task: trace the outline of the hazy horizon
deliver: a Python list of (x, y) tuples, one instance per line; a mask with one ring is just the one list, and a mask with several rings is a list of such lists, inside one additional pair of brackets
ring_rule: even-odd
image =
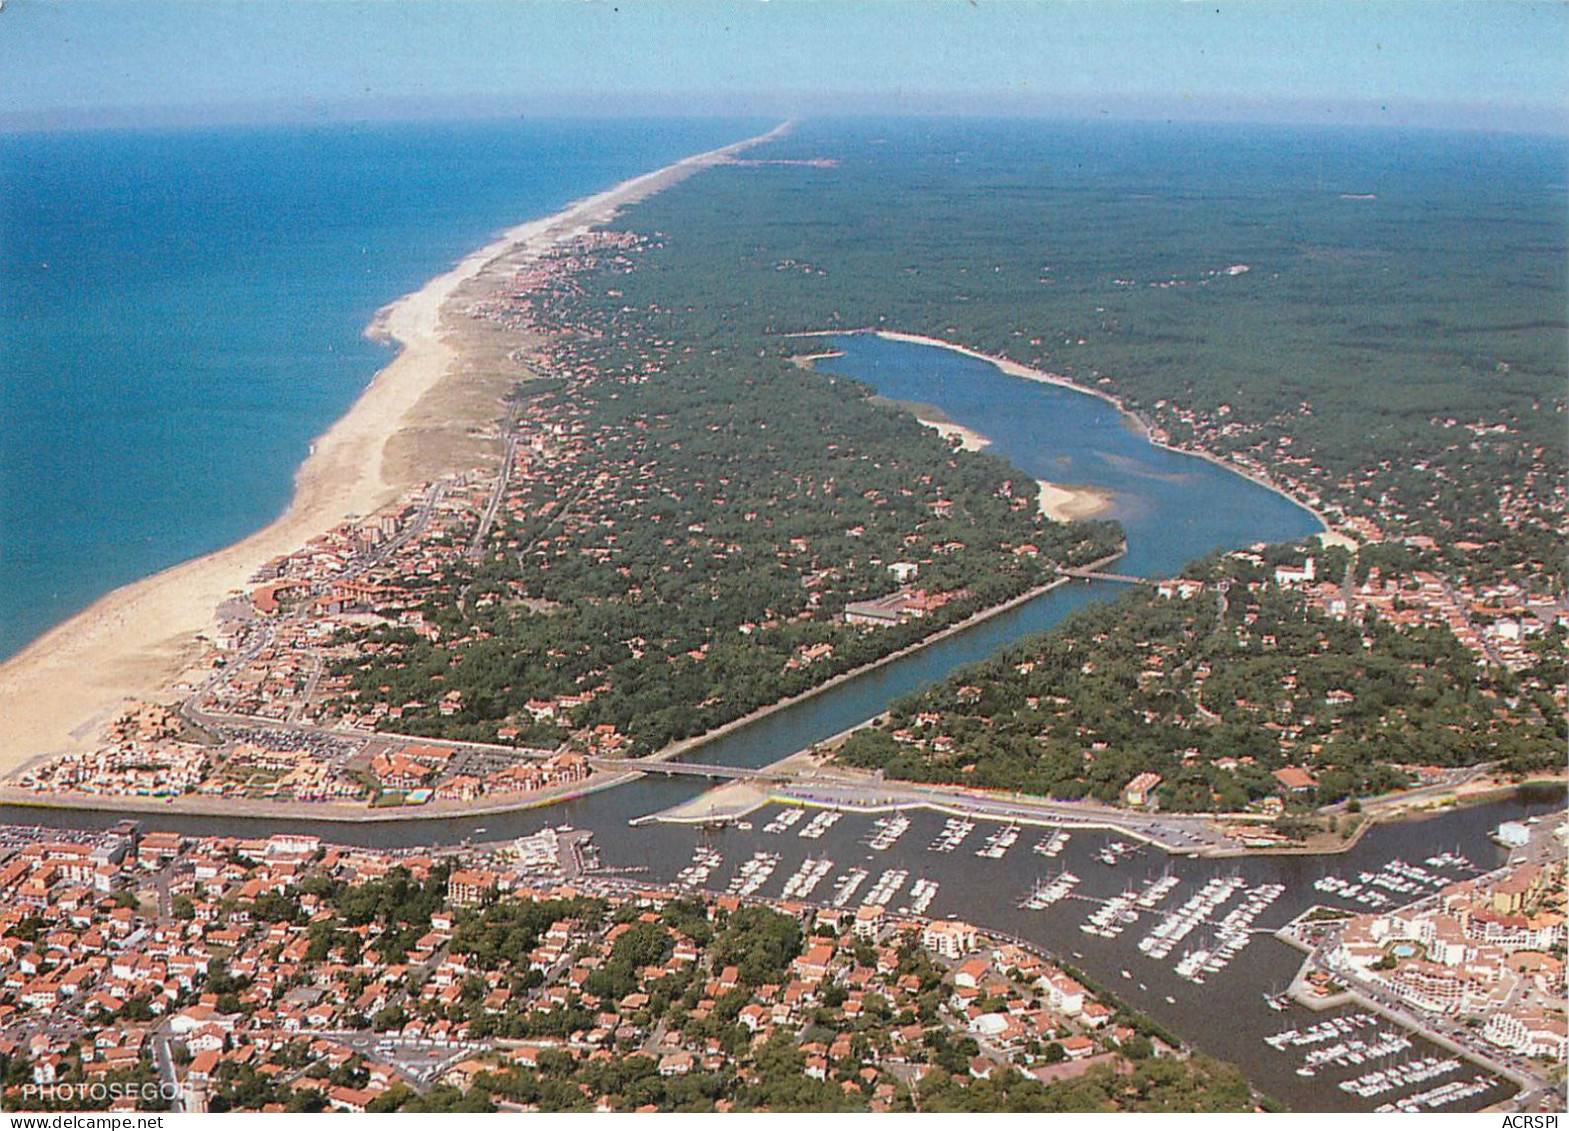
[(654, 0), (624, 9), (610, 3), (440, 4), (282, 2), (267, 4), (92, 0), (66, 5), (14, 0), (0, 12), (0, 69), (9, 79), (0, 95), (0, 130), (283, 122), (551, 117), (803, 117), (882, 115), (1092, 118), (1441, 128), (1559, 135), (1569, 130), (1569, 9), (1556, 3), (1449, 0), (1311, 0), (1290, 4), (1184, 3), (1171, 0), (959, 4), (865, 0), (842, 3)]
[(1569, 113), (1504, 113), (1478, 104), (1392, 107), (1354, 103), (1305, 107), (1289, 102), (1243, 106), (1181, 104), (1172, 108), (1107, 98), (1102, 106), (1064, 100), (1050, 105), (1000, 101), (995, 104), (905, 101), (882, 103), (849, 101), (808, 106), (712, 105), (673, 95), (663, 98), (643, 95), (634, 105), (606, 96), (519, 105), (499, 105), (485, 101), (409, 103), (374, 101), (182, 105), (0, 114), (0, 133), (83, 132), (96, 130), (191, 129), (256, 126), (363, 125), (450, 122), (490, 122), (511, 119), (614, 121), (738, 118), (778, 121), (846, 118), (976, 119), (1146, 123), (1473, 132), (1549, 137), (1569, 136)]

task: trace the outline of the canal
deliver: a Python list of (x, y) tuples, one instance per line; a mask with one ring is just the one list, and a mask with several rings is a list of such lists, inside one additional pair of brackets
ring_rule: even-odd
[[(606, 865), (668, 883), (690, 864), (699, 846), (718, 852), (722, 861), (703, 886), (722, 892), (758, 853), (773, 872), (755, 895), (781, 899), (787, 881), (813, 861), (829, 861), (815, 900), (863, 870), (867, 875), (846, 905), (853, 909), (877, 882), (901, 878), (888, 906), (908, 906), (916, 880), (937, 885), (925, 914), (959, 917), (1030, 940), (1079, 968), (1087, 977), (1210, 1055), (1238, 1063), (1261, 1090), (1291, 1107), (1309, 1110), (1372, 1110), (1381, 1100), (1352, 1096), (1337, 1086), (1366, 1069), (1336, 1065), (1299, 1075), (1310, 1046), (1277, 1051), (1263, 1038), (1322, 1021), (1299, 1007), (1277, 1012), (1264, 999), (1288, 984), (1301, 956), (1267, 934), (1313, 904), (1337, 902), (1313, 885), (1325, 875), (1385, 874), (1395, 860), (1418, 864), (1446, 852), (1466, 857), (1473, 868), (1494, 868), (1501, 856), (1486, 834), (1501, 821), (1546, 812), (1562, 795), (1528, 796), (1452, 811), (1425, 821), (1376, 827), (1346, 854), (1214, 860), (1172, 859), (1144, 850), (1108, 865), (1099, 857), (1115, 836), (1075, 831), (1057, 857), (1034, 851), (1050, 830), (1028, 829), (997, 859), (975, 854), (999, 826), (983, 821), (950, 853), (933, 850), (948, 816), (924, 810), (909, 813), (909, 826), (884, 850), (871, 847), (877, 817), (848, 813), (818, 838), (801, 837), (812, 814), (777, 832), (765, 831), (780, 807), (760, 809), (747, 827), (708, 831), (688, 826), (629, 825), (629, 821), (689, 799), (704, 787), (694, 780), (652, 778), (545, 809), (482, 817), (369, 824), (176, 816), (147, 817), (146, 826), (198, 835), (260, 836), (283, 831), (311, 833), (336, 842), (387, 848), (502, 841), (560, 823), (593, 830)], [(1111, 492), (1110, 515), (1123, 523), (1130, 545), (1118, 571), (1161, 578), (1210, 551), (1307, 538), (1323, 528), (1311, 513), (1275, 492), (1203, 459), (1153, 446), (1110, 403), (1083, 393), (1006, 376), (989, 363), (948, 350), (857, 335), (835, 340), (843, 355), (818, 364), (821, 369), (865, 382), (890, 399), (936, 405), (951, 419), (992, 439), (993, 450), (1033, 477)], [(888, 704), (1002, 648), (1053, 627), (1079, 607), (1115, 596), (1117, 583), (1073, 583), (701, 746), (691, 757), (707, 763), (760, 767), (880, 714)], [(1278, 885), (1279, 891), (1257, 914), (1251, 939), (1223, 968), (1196, 984), (1174, 972), (1185, 953), (1215, 944), (1213, 921), (1254, 894), (1260, 901)], [(1161, 918), (1217, 879), (1234, 879), (1235, 893), (1181, 945), (1157, 960), (1137, 945)], [(1171, 893), (1110, 939), (1082, 930), (1100, 900), (1140, 892), (1167, 875)], [(111, 825), (121, 815), (0, 807), (0, 822), (85, 828)], [(1066, 872), (1079, 877), (1070, 897), (1039, 911), (1019, 906), (1040, 884)], [(1456, 1108), (1471, 1111), (1508, 1093), (1502, 1085), (1479, 1093)], [(1390, 1062), (1438, 1053), (1418, 1040)], [(1478, 1075), (1470, 1066), (1405, 1091)], [(1458, 867), (1442, 874), (1450, 880), (1469, 873)]]

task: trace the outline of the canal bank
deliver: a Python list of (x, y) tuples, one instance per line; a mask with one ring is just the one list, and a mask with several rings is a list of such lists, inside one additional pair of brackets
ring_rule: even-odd
[[(1214, 882), (1248, 893), (1280, 891), (1255, 924), (1261, 932), (1273, 930), (1303, 906), (1316, 879), (1333, 871), (1376, 870), (1398, 855), (1456, 848), (1488, 861), (1487, 830), (1547, 802), (1518, 798), (1445, 814), (1397, 830), (1375, 826), (1341, 856), (1250, 857), (1219, 861), (1117, 848), (1121, 834), (1074, 828), (1057, 855), (1035, 851), (1026, 837), (992, 857), (966, 847), (934, 851), (952, 817), (926, 809), (910, 811), (904, 832), (879, 848), (889, 829), (868, 813), (774, 833), (762, 828), (630, 825), (632, 819), (690, 800), (705, 788), (698, 782), (644, 777), (632, 784), (558, 802), (547, 809), (351, 824), (295, 819), (160, 813), (146, 824), (196, 836), (262, 836), (293, 831), (335, 842), (390, 849), (503, 841), (562, 824), (593, 831), (607, 868), (644, 870), (651, 883), (671, 884), (700, 844), (723, 855), (713, 886), (722, 892), (751, 857), (771, 855), (782, 880), (758, 892), (758, 899), (781, 899), (783, 875), (824, 860), (849, 892), (856, 873), (901, 872), (935, 886), (922, 915), (964, 918), (1068, 960), (1102, 984), (1115, 984), (1130, 1005), (1209, 1054), (1238, 1064), (1259, 1089), (1301, 1110), (1371, 1110), (1322, 1080), (1305, 1080), (1262, 1042), (1283, 1020), (1263, 1000), (1291, 978), (1301, 959), (1287, 947), (1262, 936), (1242, 950), (1205, 986), (1178, 975), (1176, 953), (1158, 960), (1138, 948), (1139, 934), (1156, 926), (1156, 912), (1114, 938), (1086, 932), (1090, 914), (1130, 890), (1145, 891), (1168, 875), (1178, 883), (1171, 899), (1190, 898)], [(1305, 511), (1222, 467), (1159, 449), (1125, 429), (1114, 409), (1090, 396), (1004, 377), (990, 365), (944, 351), (898, 343), (878, 343), (906, 351), (901, 372), (882, 375), (891, 392), (947, 408), (962, 422), (970, 415), (1006, 458), (1052, 471), (1037, 477), (1102, 483), (1116, 492), (1118, 513), (1129, 538), (1127, 573), (1167, 577), (1204, 552), (1303, 538), (1318, 528)], [(1118, 583), (1099, 581), (1045, 591), (972, 626), (757, 717), (701, 744), (705, 764), (761, 768), (883, 713), (889, 703), (1059, 623), (1078, 608), (1124, 591)], [(45, 818), (61, 827), (104, 827), (119, 814), (0, 809), (0, 820), (30, 825)], [(1073, 874), (1072, 894), (1050, 906), (1026, 906), (1039, 884)], [(985, 820), (999, 845), (1009, 819), (1000, 815)], [(1226, 1025), (1212, 1023), (1217, 1006), (1225, 1010)]]
[[(1078, 579), (1065, 575), (973, 614), (918, 641), (835, 676), (807, 690), (764, 706), (705, 733), (675, 742), (642, 759), (626, 759), (625, 768), (595, 774), (585, 781), (524, 795), (499, 796), (480, 802), (430, 802), (425, 804), (378, 807), (335, 803), (264, 802), (241, 798), (182, 796), (165, 798), (50, 794), (0, 784), (0, 805), (41, 810), (105, 810), (123, 814), (212, 816), (217, 815), (324, 822), (366, 823), (383, 821), (444, 820), (459, 816), (488, 816), (529, 810), (573, 800), (640, 779), (646, 774), (639, 764), (677, 761), (772, 717), (965, 633), (1029, 604)], [(216, 721), (239, 726), (266, 725), (272, 721), (229, 716)], [(1106, 556), (1080, 568), (1087, 571), (1100, 570), (1119, 559), (1120, 553)], [(429, 738), (376, 731), (374, 738), (426, 742)], [(516, 755), (515, 749), (482, 743), (458, 744)]]
[[(1352, 1006), (1373, 1012), (1421, 1036), (1433, 1045), (1463, 1057), (1508, 1080), (1523, 1092), (1539, 1086), (1538, 1081), (1493, 1057), (1487, 1050), (1463, 1044), (1433, 1027), (1426, 1018), (1369, 995), (1356, 986), (1346, 984), (1346, 977), (1322, 961), (1315, 947), (1298, 937), (1293, 929), (1297, 924), (1290, 924), (1275, 933), (1276, 940), (1304, 953), (1302, 963), (1286, 992), (1296, 1004), (1317, 1014)], [(1343, 988), (1327, 996), (1318, 993), (1309, 982), (1309, 975), (1316, 972), (1331, 977)]]

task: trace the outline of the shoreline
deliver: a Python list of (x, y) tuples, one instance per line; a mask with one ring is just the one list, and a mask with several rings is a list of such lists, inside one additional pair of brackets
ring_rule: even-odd
[[(869, 771), (840, 771), (840, 776), (764, 783), (748, 780), (717, 784), (680, 803), (633, 819), (631, 824), (695, 824), (716, 813), (726, 820), (744, 819), (770, 803), (869, 814), (923, 809), (966, 818), (1033, 826), (1108, 831), (1137, 839), (1171, 856), (1213, 860), (1294, 857), (1334, 857), (1350, 853), (1374, 828), (1403, 823), (1420, 823), (1453, 810), (1506, 801), (1534, 788), (1569, 789), (1569, 776), (1527, 778), (1515, 783), (1493, 783), (1488, 789), (1453, 795), (1439, 804), (1387, 814), (1365, 813), (1350, 836), (1324, 843), (1185, 847), (1171, 845), (1139, 828), (1152, 814), (1095, 803), (1057, 801), (1010, 791), (986, 791), (958, 785), (875, 778)], [(805, 750), (795, 752), (758, 769), (782, 774), (817, 748), (833, 746), (866, 725), (865, 720)], [(873, 788), (905, 794), (878, 800), (814, 799), (806, 789)], [(1198, 812), (1179, 816), (1212, 825), (1244, 819), (1267, 825), (1269, 819), (1250, 814)], [(1068, 813), (1001, 814), (986, 805), (1033, 803), (1067, 809)]]
[(834, 333), (864, 334), (870, 333), (887, 340), (915, 345), (929, 345), (993, 364), (1006, 375), (1041, 384), (1051, 384), (1092, 397), (1099, 397), (1118, 411), (1138, 429), (1140, 435), (1156, 447), (1182, 455), (1196, 456), (1277, 494), (1295, 507), (1301, 507), (1330, 535), (1336, 531), (1320, 510), (1295, 496), (1277, 483), (1245, 467), (1238, 467), (1225, 457), (1198, 447), (1191, 449), (1155, 437), (1145, 419), (1122, 403), (1122, 398), (1101, 389), (1092, 389), (1067, 378), (1005, 358), (924, 334), (908, 334), (896, 329), (853, 329)]
[(1129, 409), (1119, 397), (1106, 391), (1086, 386), (1061, 376), (1027, 366), (1002, 356), (989, 354), (944, 339), (901, 331), (863, 327), (818, 331), (793, 331), (776, 335), (783, 338), (830, 338), (835, 336), (869, 334), (888, 340), (945, 349), (990, 363), (1005, 375), (1056, 386), (1100, 399), (1113, 406), (1151, 445), (1178, 454), (1204, 459), (1277, 495), (1310, 514), (1324, 528), (1320, 535), (1339, 536), (1319, 508), (1297, 497), (1281, 485), (1249, 469), (1238, 466), (1225, 457), (1201, 448), (1185, 448), (1156, 437), (1143, 417)]
[[(359, 823), (387, 820), (437, 820), (520, 811), (563, 802), (628, 783), (650, 772), (639, 766), (672, 761), (741, 729), (826, 692), (842, 684), (973, 627), (1066, 585), (1074, 579), (1065, 575), (983, 610), (902, 648), (837, 675), (813, 687), (761, 707), (706, 732), (676, 741), (642, 759), (626, 759), (622, 770), (604, 771), (608, 778), (596, 782), (591, 778), (549, 796), (520, 798), (491, 804), (459, 803), (460, 809), (438, 808), (444, 803), (371, 809), (367, 806), (313, 803), (267, 802), (184, 796), (158, 800), (110, 796), (41, 794), (0, 783), (0, 804), (39, 809), (106, 810), (191, 817), (224, 815), (256, 819), (276, 816), (290, 820)], [(323, 812), (301, 811), (301, 805), (322, 805)]]
[[(153, 820), (162, 813), (183, 818), (229, 817), (244, 820), (274, 819), (292, 822), (319, 822), (337, 825), (382, 824), (391, 822), (457, 820), (472, 817), (505, 815), (567, 803), (626, 784), (645, 775), (641, 770), (602, 771), (589, 778), (536, 796), (523, 794), (499, 795), (494, 802), (433, 801), (419, 806), (404, 805), (376, 807), (328, 802), (277, 802), (189, 795), (159, 800), (118, 796), (72, 795), (43, 795), (0, 784), (0, 805), (44, 811), (68, 810), (137, 815)], [(309, 812), (304, 806), (319, 805), (323, 812)]]
[[(972, 616), (933, 635), (788, 698), (764, 706), (701, 735), (680, 740), (643, 759), (627, 760), (624, 769), (597, 771), (591, 778), (537, 796), (503, 795), (491, 803), (447, 802), (380, 808), (322, 803), (324, 812), (302, 812), (297, 803), (185, 797), (157, 801), (124, 797), (46, 796), (0, 784), (0, 804), (41, 811), (72, 810), (134, 814), (152, 818), (164, 813), (186, 818), (230, 816), (248, 820), (271, 818), (348, 825), (447, 820), (513, 814), (570, 802), (631, 783), (648, 774), (638, 763), (670, 761), (734, 732), (1058, 588), (1072, 578), (1062, 578)], [(1339, 856), (1351, 851), (1374, 827), (1404, 823), (1420, 823), (1450, 811), (1507, 800), (1533, 788), (1569, 789), (1569, 775), (1528, 777), (1518, 782), (1491, 781), (1486, 788), (1433, 799), (1430, 805), (1388, 813), (1365, 812), (1351, 837), (1316, 846), (1289, 844), (1177, 850), (1131, 826), (1149, 815), (1098, 805), (1067, 817), (1011, 818), (1025, 824), (1107, 830), (1134, 837), (1170, 855), (1214, 860), (1290, 856)], [(868, 813), (920, 808), (993, 821), (1004, 819), (974, 803), (1020, 801), (1019, 795), (999, 791), (992, 795), (955, 789), (953, 796), (908, 799), (881, 804), (815, 801), (792, 794), (803, 786), (786, 782), (762, 785), (744, 780), (709, 786), (678, 805), (631, 819), (634, 826), (652, 823), (692, 823), (670, 814), (713, 798), (726, 790), (751, 792), (743, 807), (724, 815), (734, 820), (770, 803)], [(782, 769), (814, 750), (840, 741), (872, 720), (863, 720), (819, 742), (759, 767), (763, 771)], [(854, 778), (817, 780), (816, 786), (854, 785)], [(1196, 819), (1224, 820), (1229, 814), (1192, 814)], [(889, 786), (918, 786), (922, 783), (892, 780)], [(1075, 803), (1051, 802), (1066, 807)]]
[(1100, 488), (1059, 484), (1038, 478), (1038, 505), (1042, 514), (1055, 521), (1064, 523), (1105, 516), (1114, 510), (1116, 497), (1114, 493)]
[[(57, 635), (91, 618), (99, 606), (144, 587), (174, 589), (185, 570), (221, 564), (238, 569), (240, 562), (227, 560), (266, 537), (281, 538), (338, 500), (365, 492), (391, 493), (382, 506), (407, 486), (386, 477), (386, 446), (399, 434), (415, 402), (449, 377), (459, 354), (448, 339), (443, 319), (457, 291), (503, 257), (541, 253), (611, 217), (616, 210), (785, 129), (782, 125), (769, 133), (682, 160), (579, 201), (551, 216), (517, 225), (416, 290), (381, 309), (364, 333), (401, 344), (401, 353), (375, 377), (347, 413), (316, 444), (296, 475), (296, 495), (285, 515), (238, 543), (115, 591), (0, 666), (0, 768), (0, 773), (12, 773), (23, 761), (7, 764), (14, 730), (8, 726), (14, 664)], [(396, 820), (438, 820), (521, 811), (570, 800), (644, 776), (638, 764), (667, 762), (1041, 596), (1070, 580), (1063, 577), (978, 612), (925, 638), (707, 731), (678, 741), (622, 768), (543, 796), (515, 796), (480, 805), (447, 803), (380, 809), (317, 802), (328, 812), (302, 812), (295, 804), (197, 797), (164, 799), (86, 796), (46, 798), (0, 785), (0, 803), (40, 809), (77, 809), (204, 816), (279, 817), (292, 820), (354, 823)], [(1320, 513), (1283, 489), (1210, 453), (1179, 448), (1153, 438), (1143, 420), (1113, 395), (1011, 361), (939, 339), (893, 331), (854, 330), (894, 340), (949, 349), (994, 364), (1003, 374), (1056, 385), (1103, 399), (1134, 424), (1149, 443), (1185, 455), (1197, 455), (1263, 486), (1307, 511), (1328, 528)], [(1108, 505), (1105, 493), (1090, 489), (1080, 492), (1039, 480), (1044, 511), (1048, 491), (1068, 498), (1055, 500), (1069, 507), (1083, 505), (1087, 494), (1094, 509), (1071, 517), (1089, 517)], [(384, 405), (372, 396), (394, 384), (392, 404), (404, 406), (387, 431), (365, 435), (368, 423), (388, 424)], [(959, 435), (964, 446), (988, 444), (987, 438), (951, 422), (920, 418), (922, 425)], [(325, 473), (341, 468), (344, 456), (357, 453), (371, 457), (347, 480), (335, 480)], [(123, 702), (123, 697), (104, 705), (72, 733), (101, 722)], [(1346, 851), (1379, 819), (1369, 814), (1350, 843), (1322, 852)], [(132, 658), (154, 655), (164, 640), (154, 640), (152, 652), (138, 647)], [(215, 616), (218, 599), (205, 608), (206, 628)], [(1248, 849), (1238, 854), (1275, 854), (1283, 850)], [(126, 638), (130, 626), (117, 621), (111, 627)], [(83, 625), (88, 645), (99, 625)]]
[[(1394, 1008), (1366, 994), (1364, 982), (1347, 977), (1343, 971), (1332, 970), (1320, 964), (1317, 950), (1298, 937), (1295, 928), (1304, 922), (1305, 917), (1324, 905), (1315, 905), (1271, 935), (1274, 939), (1302, 953), (1304, 957), (1286, 992), (1294, 1003), (1316, 1014), (1351, 1004), (1370, 1011), (1418, 1034), (1435, 1045), (1462, 1056), (1489, 1071), (1507, 1078), (1524, 1093), (1539, 1083), (1525, 1073), (1480, 1050), (1463, 1045), (1438, 1029), (1417, 1010)], [(1315, 970), (1329, 974), (1343, 987), (1329, 998), (1318, 998), (1306, 989), (1308, 975)], [(1413, 904), (1406, 904), (1390, 913), (1396, 914)]]
[[(824, 682), (796, 694), (765, 705), (709, 731), (680, 740), (642, 759), (630, 760), (627, 764), (668, 762), (772, 715), (806, 701), (851, 680), (931, 646), (1045, 595), (1075, 579), (1069, 576), (1061, 576), (998, 604), (979, 610), (964, 619), (892, 652), (834, 676)], [(1120, 552), (1093, 564), (1097, 566), (1123, 556)], [(870, 720), (863, 720), (849, 729), (857, 729)], [(796, 757), (800, 750), (786, 755), (786, 759)]]
[[(1041, 514), (1056, 522), (1065, 523), (1104, 516), (1115, 507), (1115, 494), (1108, 490), (1086, 485), (1074, 486), (1037, 478), (1038, 508)], [(915, 416), (918, 423), (937, 432), (945, 441), (958, 441), (960, 449), (969, 452), (981, 452), (989, 449), (994, 441), (976, 430), (947, 419), (936, 419), (934, 413), (917, 411)]]
[[(1088, 485), (1072, 485), (1037, 479), (1038, 507), (1041, 514), (1055, 522), (1065, 523), (1104, 516), (1115, 508), (1116, 492)], [(877, 395), (871, 401), (910, 411), (918, 423), (937, 432), (945, 441), (958, 441), (960, 449), (969, 452), (983, 452), (994, 443), (990, 437), (950, 419), (938, 406), (890, 399)], [(791, 361), (800, 368), (815, 370), (815, 361), (844, 355), (841, 350), (826, 353), (794, 356)]]
[[(323, 803), (326, 813), (301, 812), (293, 803), (208, 798), (156, 801), (123, 797), (43, 796), (0, 784), (0, 805), (41, 812), (82, 811), (136, 815), (152, 819), (163, 813), (186, 819), (232, 817), (244, 820), (275, 819), (351, 826), (406, 821), (460, 820), (469, 817), (504, 816), (566, 803), (634, 782), (649, 773), (630, 760), (625, 770), (603, 771), (601, 780), (588, 779), (544, 796), (498, 800), (493, 803), (435, 802), (425, 806), (355, 807)], [(1367, 814), (1350, 839), (1323, 846), (1283, 845), (1209, 849), (1176, 850), (1128, 825), (1148, 816), (1101, 806), (1065, 817), (1011, 818), (1021, 824), (1107, 831), (1132, 836), (1170, 855), (1212, 860), (1300, 856), (1338, 856), (1350, 851), (1376, 826), (1423, 822), (1452, 810), (1505, 801), (1533, 788), (1569, 789), (1565, 778), (1529, 778), (1517, 783), (1501, 783), (1484, 791), (1456, 796), (1446, 804), (1391, 815)], [(824, 802), (792, 794), (802, 787), (786, 783), (759, 784), (749, 781), (737, 781), (704, 788), (687, 801), (631, 819), (633, 827), (651, 823), (694, 824), (672, 813), (704, 803), (726, 790), (742, 788), (752, 793), (738, 809), (721, 814), (728, 819), (742, 818), (768, 804), (837, 809), (845, 812), (876, 813), (918, 808), (998, 822), (1007, 819), (972, 803), (1013, 799), (1001, 791), (994, 797), (954, 794), (951, 798), (927, 797), (878, 803)], [(763, 708), (712, 732), (681, 741), (659, 752), (667, 760), (828, 689), (828, 684)], [(800, 759), (811, 747), (759, 767), (768, 771)], [(863, 721), (813, 746), (830, 744), (865, 726)], [(851, 779), (812, 782), (818, 787), (855, 784)], [(884, 659), (837, 678), (863, 673)], [(1215, 819), (1222, 814), (1191, 814), (1194, 818)], [(892, 786), (921, 784), (894, 780)]]
[(972, 452), (980, 452), (989, 447), (993, 441), (974, 430), (951, 421), (941, 421), (924, 418), (918, 415), (917, 422), (926, 427), (935, 431), (945, 440), (957, 439), (962, 450)]
[(613, 216), (617, 210), (788, 129), (787, 122), (769, 132), (680, 160), (576, 201), (557, 213), (513, 226), (418, 289), (381, 308), (364, 333), (400, 345), (400, 352), (369, 383), (344, 415), (313, 443), (308, 457), (295, 473), (293, 497), (284, 513), (236, 543), (113, 590), (36, 639), (0, 665), (0, 775), (10, 775), (33, 758), (75, 748), (129, 702), (168, 693), (170, 686), (197, 657), (202, 637), (216, 627), (218, 606), (248, 581), (267, 561), (294, 551), (351, 516), (371, 514), (419, 484), (388, 473), (386, 454), (421, 400), (444, 382), (460, 357), (446, 335), (447, 305), (458, 289), (504, 255), (539, 255)]
[(864, 329), (829, 333), (871, 333), (886, 340), (943, 348), (992, 364), (1005, 375), (1056, 386), (1101, 399), (1114, 407), (1151, 445), (1179, 454), (1205, 459), (1276, 494), (1309, 513), (1324, 528), (1323, 534), (1335, 534), (1334, 528), (1318, 508), (1298, 498), (1281, 485), (1248, 469), (1237, 466), (1224, 457), (1200, 448), (1184, 448), (1156, 437), (1143, 417), (1129, 409), (1119, 397), (1106, 391), (1089, 387), (1060, 376), (1019, 363), (998, 355), (992, 355), (943, 339), (899, 331)]

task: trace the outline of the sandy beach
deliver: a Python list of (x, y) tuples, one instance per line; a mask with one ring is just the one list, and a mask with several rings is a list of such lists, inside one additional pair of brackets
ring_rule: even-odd
[[(1100, 516), (1110, 510), (1114, 499), (1111, 492), (1091, 487), (1061, 485), (1044, 480), (1038, 480), (1040, 513), (1055, 521), (1068, 522)], [(981, 451), (988, 447), (993, 441), (974, 430), (950, 421), (917, 417), (918, 422), (936, 431), (946, 439), (958, 438), (962, 449), (969, 451)], [(889, 334), (883, 336), (906, 340), (916, 340), (909, 336)]]
[(958, 439), (963, 450), (975, 452), (981, 451), (990, 445), (992, 441), (988, 438), (973, 430), (950, 421), (940, 421), (918, 418), (919, 423), (938, 432), (945, 439)]
[[(41, 637), (0, 667), (0, 774), (9, 774), (37, 756), (80, 747), (130, 699), (159, 698), (200, 652), (200, 636), (215, 628), (217, 605), (243, 587), (263, 564), (295, 549), (349, 517), (372, 513), (428, 479), (434, 459), (385, 458), (396, 440), (419, 443), (432, 418), (464, 400), (456, 389), (443, 399), (460, 354), (451, 340), (449, 298), (504, 255), (509, 269), (608, 220), (618, 210), (787, 129), (783, 126), (766, 134), (685, 159), (576, 202), (555, 215), (516, 226), (419, 289), (384, 308), (367, 332), (397, 343), (401, 352), (373, 380), (347, 413), (319, 438), (297, 475), (291, 506), (277, 520), (236, 544), (116, 590)], [(485, 410), (494, 419), (500, 407), (492, 402)]]
[(1056, 484), (1045, 480), (1037, 480), (1039, 491), (1039, 506), (1042, 513), (1055, 521), (1066, 522), (1097, 517), (1105, 514), (1111, 509), (1114, 499), (1113, 494), (1109, 491), (1091, 487), (1075, 487)]

